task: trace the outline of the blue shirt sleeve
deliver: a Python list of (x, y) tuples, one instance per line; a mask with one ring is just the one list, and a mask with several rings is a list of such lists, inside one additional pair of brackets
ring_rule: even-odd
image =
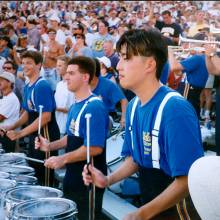
[[(172, 100), (170, 100), (165, 107), (165, 115), (163, 116), (164, 120), (163, 124), (161, 123), (160, 131), (162, 136), (164, 137), (159, 140), (163, 140), (164, 143), (159, 143), (159, 145), (164, 144), (164, 151), (160, 154), (164, 154), (168, 164), (171, 174), (173, 177), (185, 175), (188, 175), (188, 172), (193, 162), (197, 159), (203, 156), (203, 151), (201, 135), (199, 123), (195, 112), (191, 105), (184, 100), (175, 102), (175, 108), (173, 108)], [(178, 124), (176, 123), (178, 120)]]
[(202, 62), (203, 62), (202, 56), (200, 55), (194, 55), (186, 59), (184, 59), (184, 60), (180, 62), (183, 67), (185, 71), (190, 72), (195, 71), (201, 63)]
[(52, 112), (56, 108), (55, 104), (54, 95), (52, 90), (49, 85), (45, 80), (45, 82), (41, 81), (43, 82), (38, 83), (34, 89), (34, 100), (37, 111), (39, 111), (39, 105), (43, 105), (43, 112)]
[(86, 125), (86, 121), (85, 116), (88, 112), (89, 113), (92, 115), (90, 119), (90, 146), (96, 146), (104, 148), (108, 131), (108, 124), (109, 120), (107, 111), (104, 106), (103, 102), (99, 101), (91, 101), (86, 108), (84, 114), (83, 112), (82, 118), (80, 121), (80, 126), (82, 126), (82, 130), (84, 139), (84, 146), (87, 146), (87, 142)]

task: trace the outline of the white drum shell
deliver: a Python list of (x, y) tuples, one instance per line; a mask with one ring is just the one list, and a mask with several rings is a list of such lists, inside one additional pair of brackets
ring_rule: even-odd
[(24, 202), (17, 205), (11, 210), (11, 219), (14, 220), (38, 220), (36, 219), (46, 220), (51, 219), (56, 220), (77, 220), (76, 216), (77, 210), (76, 204), (72, 201), (67, 199), (59, 198), (45, 198), (41, 199), (36, 199), (29, 201)]
[(26, 185), (28, 186), (20, 186), (13, 189), (7, 191), (6, 194), (5, 198), (6, 204), (6, 209), (7, 213), (10, 213), (10, 210), (16, 205), (22, 202), (28, 201), (29, 200), (41, 198), (49, 198), (51, 197), (60, 198), (63, 196), (63, 192), (57, 189), (51, 187), (39, 186), (32, 186)]

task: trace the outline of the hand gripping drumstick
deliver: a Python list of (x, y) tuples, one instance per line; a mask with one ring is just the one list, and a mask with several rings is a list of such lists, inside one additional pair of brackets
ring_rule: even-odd
[[(95, 185), (93, 184), (89, 186), (89, 220), (95, 220)], [(87, 144), (87, 166), (89, 166), (90, 162), (90, 122), (91, 114), (87, 113), (85, 116), (86, 120), (86, 128)], [(91, 158), (91, 163), (93, 166), (93, 158)]]

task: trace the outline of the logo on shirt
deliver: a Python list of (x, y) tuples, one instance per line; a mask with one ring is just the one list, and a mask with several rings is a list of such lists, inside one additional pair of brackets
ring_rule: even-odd
[(104, 42), (103, 40), (98, 40), (95, 42), (94, 49), (96, 51), (102, 51)]
[(143, 141), (144, 151), (144, 155), (149, 155), (151, 153), (152, 147), (152, 141), (151, 136), (149, 132), (144, 132), (143, 130)]
[(34, 110), (34, 107), (31, 101), (32, 100), (27, 100), (27, 104), (29, 109), (32, 110)]
[(76, 129), (76, 122), (73, 118), (70, 123), (69, 129), (72, 134), (74, 134)]

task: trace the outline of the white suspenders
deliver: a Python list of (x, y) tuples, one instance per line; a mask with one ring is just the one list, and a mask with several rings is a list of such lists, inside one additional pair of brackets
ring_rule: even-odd
[[(158, 140), (161, 121), (163, 110), (166, 104), (170, 98), (174, 96), (178, 96), (182, 97), (179, 93), (175, 92), (170, 92), (165, 95), (165, 96), (159, 107), (156, 117), (153, 129), (152, 130), (152, 160), (153, 168), (161, 169), (160, 168), (160, 162), (159, 164), (160, 156), (160, 150)], [(132, 147), (133, 151), (134, 149), (133, 134), (132, 129), (133, 121), (136, 107), (139, 100), (138, 97), (136, 97), (133, 104), (131, 112), (130, 121), (130, 125), (129, 129), (131, 137)]]
[[(33, 105), (33, 109), (36, 113), (37, 110), (35, 106), (34, 97), (34, 88), (33, 89), (31, 93), (31, 101)], [(36, 83), (34, 87), (35, 87), (38, 83), (46, 79), (40, 78)]]
[(74, 134), (75, 136), (79, 136), (80, 119), (82, 114), (84, 110), (88, 104), (90, 102), (96, 100), (100, 100), (100, 101), (102, 100), (98, 97), (92, 97), (86, 101), (80, 111), (76, 119), (75, 123), (75, 127)]

